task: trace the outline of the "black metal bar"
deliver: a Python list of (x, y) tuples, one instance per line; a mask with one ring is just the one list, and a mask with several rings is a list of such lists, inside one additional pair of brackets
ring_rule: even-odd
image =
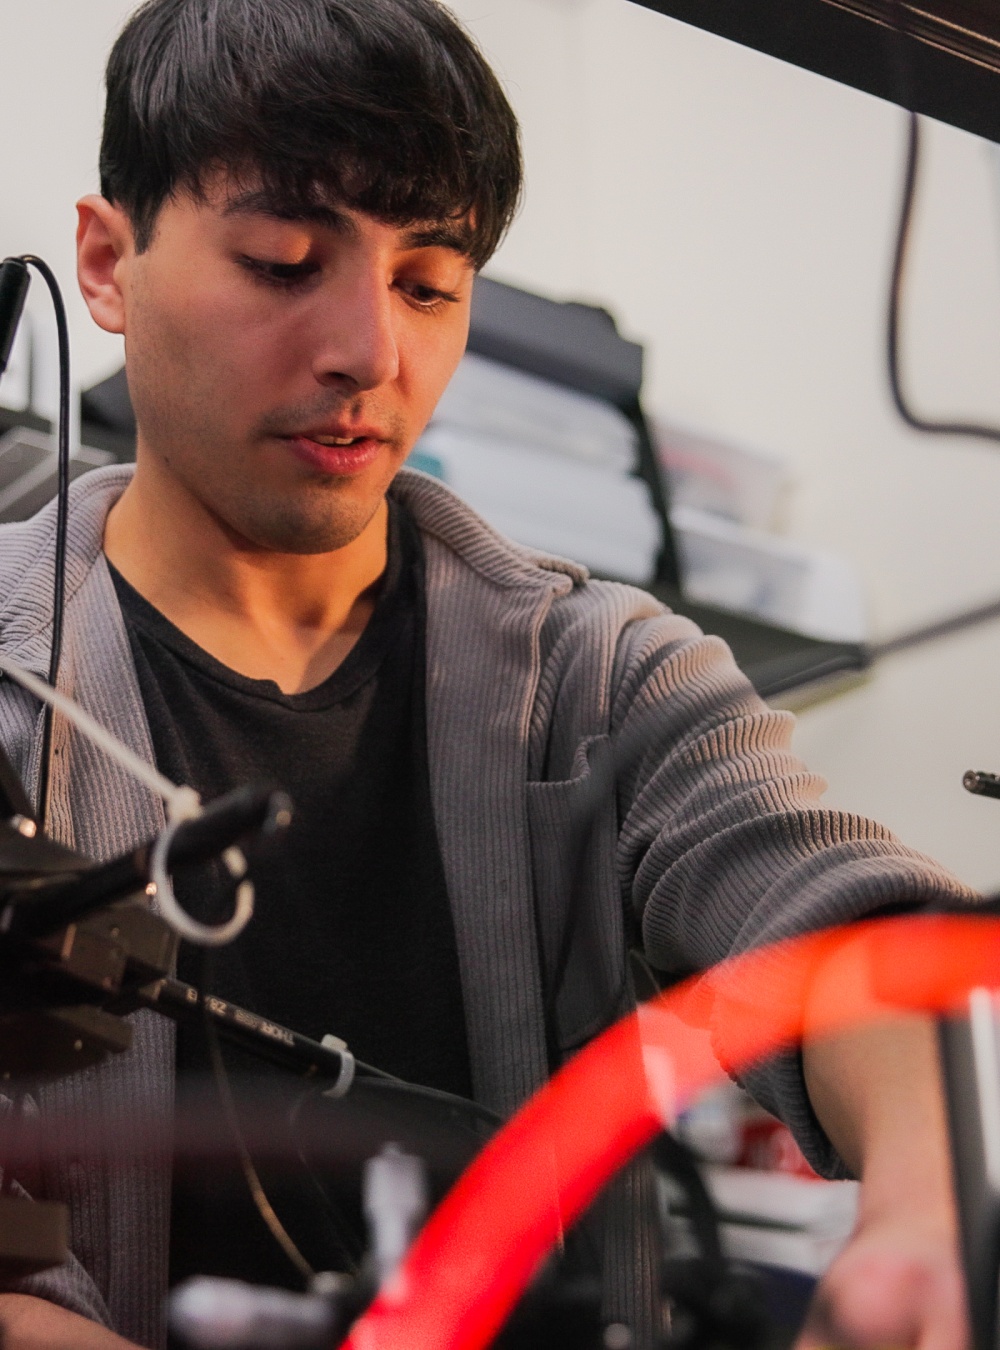
[(214, 995), (205, 996), (195, 987), (174, 979), (162, 979), (137, 991), (143, 1006), (156, 1011), (180, 1023), (201, 1025), (207, 1016), (223, 1039), (300, 1076), (319, 1076), (343, 1083), (345, 1090), (353, 1076), (353, 1058), (347, 1049), (324, 1045)]
[(997, 1350), (997, 1284), (1000, 1265), (1000, 1179), (997, 1175), (997, 1156), (1000, 1151), (1000, 1107), (997, 1023), (991, 996), (983, 989), (974, 991), (969, 1001), (969, 1015), (949, 1017), (939, 1021), (939, 1044), (945, 1091), (968, 1302), (974, 1350)]
[[(825, 0), (687, 0), (631, 0), (637, 4), (890, 101), (911, 105), (915, 111), (1000, 142), (1000, 9), (984, 0)], [(905, 99), (899, 87), (899, 64), (906, 65), (910, 93)], [(901, 22), (905, 30), (896, 40), (896, 59), (889, 38)]]
[[(10, 895), (1, 928), (14, 937), (37, 937), (57, 930), (95, 910), (144, 889), (149, 881), (152, 841), (104, 865), (93, 867), (82, 857), (80, 863), (83, 875), (57, 885)], [(202, 815), (180, 826), (172, 842), (167, 861), (168, 868), (208, 861), (241, 839), (258, 834), (266, 836), (282, 830), (290, 823), (292, 808), (288, 795), (270, 788), (244, 786), (207, 805)]]

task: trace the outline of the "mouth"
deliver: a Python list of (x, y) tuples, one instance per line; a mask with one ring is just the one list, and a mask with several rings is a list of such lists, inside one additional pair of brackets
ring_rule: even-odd
[(361, 471), (376, 459), (385, 442), (383, 438), (366, 429), (353, 436), (339, 435), (317, 431), (308, 431), (281, 437), (299, 460), (323, 474), (335, 476), (350, 476)]

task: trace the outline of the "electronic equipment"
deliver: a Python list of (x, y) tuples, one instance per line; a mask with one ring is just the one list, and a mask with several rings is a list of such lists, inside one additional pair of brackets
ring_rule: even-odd
[[(0, 1013), (0, 1078), (14, 1093), (14, 1127), (8, 1130), (0, 1165), (4, 1167), (0, 1204), (0, 1272), (7, 1276), (36, 1272), (65, 1259), (66, 1218), (61, 1206), (38, 1205), (10, 1194), (16, 1165), (18, 1097), (34, 1083), (83, 1070), (129, 1048), (132, 1031), (124, 1016), (140, 1007), (153, 1007), (175, 1018), (201, 1016), (202, 1003), (196, 992), (170, 979), (177, 943), (175, 931), (148, 906), (153, 842), (100, 867), (38, 833), (26, 797), (5, 754), (0, 752)], [(166, 865), (172, 868), (217, 856), (240, 840), (278, 832), (289, 817), (287, 799), (279, 793), (241, 788), (174, 832)], [(284, 1062), (326, 1073), (335, 1087), (354, 1075), (349, 1052), (289, 1038), (275, 1045), (251, 1015), (236, 1017), (228, 1006), (209, 1012), (221, 1033), (261, 1047)]]

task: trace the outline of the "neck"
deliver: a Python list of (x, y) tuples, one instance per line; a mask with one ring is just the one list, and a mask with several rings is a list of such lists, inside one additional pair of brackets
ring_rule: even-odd
[(275, 553), (236, 536), (156, 460), (139, 453), (135, 475), (108, 517), (104, 539), (105, 555), (133, 587), (189, 638), (230, 668), (251, 678), (274, 680), (285, 693), (302, 692), (322, 682), (337, 668), (357, 641), (372, 612), (387, 558), (387, 507), (384, 499), (369, 524), (343, 548), (320, 554)]

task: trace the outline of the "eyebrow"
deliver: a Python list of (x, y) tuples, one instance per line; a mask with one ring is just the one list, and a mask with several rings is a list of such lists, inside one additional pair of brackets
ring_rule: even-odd
[[(356, 237), (357, 227), (349, 215), (339, 208), (321, 204), (300, 204), (284, 207), (265, 189), (251, 189), (230, 198), (221, 212), (225, 217), (261, 215), (284, 222), (317, 224), (347, 238)], [(440, 222), (415, 226), (403, 235), (403, 243), (405, 248), (446, 248), (466, 258), (471, 258), (472, 236), (467, 224)]]
[(438, 247), (452, 250), (466, 257), (470, 257), (472, 242), (471, 232), (467, 226), (448, 224), (443, 222), (435, 225), (414, 227), (404, 235), (404, 243), (411, 248), (425, 248)]
[(343, 211), (331, 206), (319, 204), (284, 207), (264, 189), (251, 189), (228, 199), (222, 213), (225, 217), (235, 216), (262, 215), (285, 222), (304, 222), (318, 224), (348, 237), (356, 233), (354, 222)]

